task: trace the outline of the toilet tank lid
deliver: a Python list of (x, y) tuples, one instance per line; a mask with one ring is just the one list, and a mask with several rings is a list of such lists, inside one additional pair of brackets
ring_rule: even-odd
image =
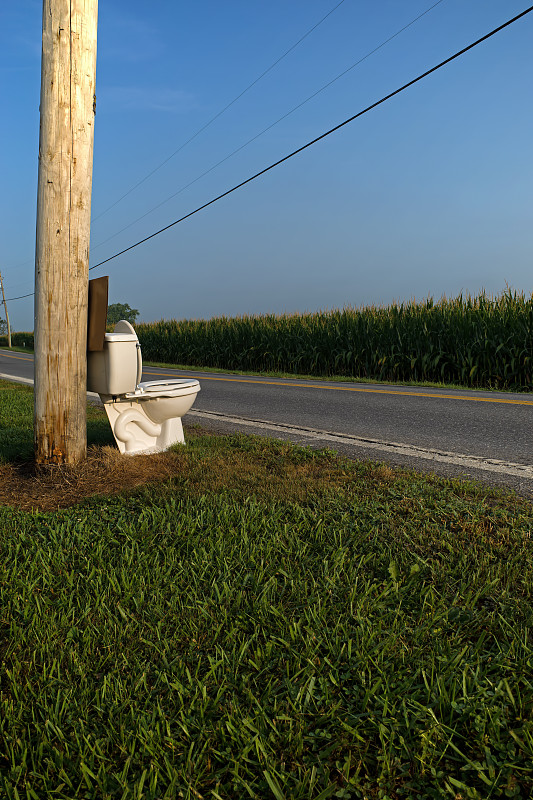
[(105, 342), (138, 342), (137, 334), (125, 333), (116, 333), (105, 333)]

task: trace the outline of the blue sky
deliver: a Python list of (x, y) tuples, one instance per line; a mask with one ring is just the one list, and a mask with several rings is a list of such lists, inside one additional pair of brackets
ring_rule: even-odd
[[(532, 13), (448, 66), (249, 185), (151, 241), (91, 272), (91, 276), (110, 275), (110, 302), (128, 302), (144, 321), (274, 312), (296, 312), (479, 292), (500, 293), (507, 285), (529, 294), (533, 289), (533, 202)], [(190, 138), (338, 4), (338, 0), (225, 0), (170, 1), (101, 0), (99, 14), (96, 115), (92, 205), (91, 264), (97, 263), (197, 207), (385, 95), (526, 8), (525, 0), (443, 0), (412, 26), (259, 138), (198, 180), (201, 175), (432, 6), (433, 0), (345, 0), (300, 44), (249, 91), (121, 202), (107, 209)], [(38, 143), (42, 3), (32, 0), (1, 4), (0, 53), (2, 188), (0, 199), (0, 265), (8, 298), (33, 291)], [(13, 329), (33, 329), (33, 298), (8, 304)]]

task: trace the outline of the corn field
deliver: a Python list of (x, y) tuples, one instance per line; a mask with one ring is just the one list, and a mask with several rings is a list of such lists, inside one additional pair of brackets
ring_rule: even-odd
[[(533, 387), (533, 297), (507, 291), (497, 297), (461, 295), (457, 298), (425, 301), (298, 314), (219, 317), (208, 320), (175, 320), (136, 324), (145, 360), (199, 367), (216, 367), (230, 370), (283, 372), (321, 376), (342, 376), (375, 380), (454, 383), (477, 388), (494, 388), (531, 391)], [(33, 334), (16, 332), (12, 336), (14, 346), (33, 347)], [(0, 337), (0, 346), (7, 346), (7, 337)]]
[(384, 381), (423, 381), (453, 383), (480, 388), (501, 388), (525, 391), (532, 389), (533, 323), (533, 298), (508, 290), (497, 297), (461, 295), (454, 299), (415, 301), (381, 307), (371, 306), (313, 313), (212, 318), (208, 320), (170, 320), (136, 326), (145, 360), (201, 367), (216, 367), (229, 370), (274, 371), (321, 376), (346, 376)]
[[(26, 348), (30, 351), (34, 349), (34, 336), (33, 332), (13, 332), (12, 330), (11, 334), (12, 346)], [(8, 339), (7, 335), (0, 335), (0, 347), (8, 347)]]

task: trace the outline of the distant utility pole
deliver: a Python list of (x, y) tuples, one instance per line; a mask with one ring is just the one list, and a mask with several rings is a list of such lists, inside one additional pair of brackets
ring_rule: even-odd
[(38, 464), (73, 464), (86, 457), (86, 367), (88, 276), (95, 95), (97, 26), (97, 0), (43, 0), (42, 59), (35, 283), (35, 399), (34, 422), (35, 460)]
[(5, 299), (4, 289), (1, 272), (0, 275), (0, 287), (2, 295), (2, 303), (4, 307), (6, 319), (7, 326), (8, 348), (11, 349), (11, 335), (9, 319), (6, 301)]

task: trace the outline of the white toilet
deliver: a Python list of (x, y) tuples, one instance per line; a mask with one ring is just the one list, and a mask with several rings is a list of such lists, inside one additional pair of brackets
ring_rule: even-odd
[(192, 379), (176, 379), (148, 382), (141, 382), (142, 372), (142, 359), (139, 341), (132, 325), (124, 319), (115, 324), (114, 333), (106, 333), (103, 351), (88, 352), (87, 387), (89, 391), (98, 392), (103, 403), (120, 452), (129, 454), (164, 451), (175, 443), (184, 443), (184, 438), (181, 418), (191, 407), (200, 389), (199, 381)]

